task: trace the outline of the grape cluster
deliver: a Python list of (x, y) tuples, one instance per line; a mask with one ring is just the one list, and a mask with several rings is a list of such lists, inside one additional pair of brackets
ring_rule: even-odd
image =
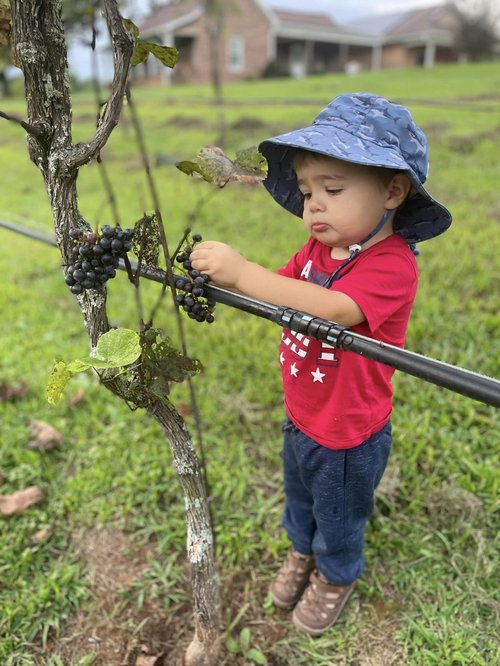
[(191, 264), (190, 257), (194, 244), (202, 240), (201, 234), (193, 234), (192, 239), (192, 245), (188, 244), (182, 250), (176, 257), (176, 261), (180, 264), (180, 269), (184, 275), (175, 277), (175, 288), (186, 293), (176, 293), (176, 303), (187, 313), (190, 318), (200, 322), (212, 323), (215, 319), (213, 314), (216, 303), (215, 299), (208, 298), (205, 294), (205, 286), (209, 280), (209, 276), (193, 268)]
[(73, 294), (80, 294), (86, 289), (98, 289), (109, 279), (115, 277), (119, 261), (132, 247), (132, 241), (134, 233), (133, 229), (122, 230), (119, 226), (113, 228), (108, 225), (103, 225), (100, 234), (85, 232), (77, 228), (70, 230), (70, 237), (74, 242), (73, 253), (75, 258), (73, 262), (68, 266), (65, 281)]

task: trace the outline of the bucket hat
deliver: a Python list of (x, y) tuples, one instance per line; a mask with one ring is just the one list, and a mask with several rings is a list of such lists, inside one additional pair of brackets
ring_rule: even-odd
[(411, 244), (430, 239), (444, 232), (451, 225), (451, 213), (430, 195), (423, 186), (428, 175), (429, 155), (428, 143), (424, 133), (414, 122), (410, 113), (405, 107), (391, 102), (384, 97), (364, 92), (339, 95), (322, 111), (315, 118), (311, 126), (296, 130), (265, 140), (258, 146), (268, 163), (268, 175), (263, 184), (277, 202), (292, 214), (302, 217), (303, 209), (303, 198), (298, 186), (293, 167), (293, 157), (296, 149), (303, 149), (356, 164), (401, 170), (407, 174), (413, 186), (411, 195), (395, 215), (393, 230)]

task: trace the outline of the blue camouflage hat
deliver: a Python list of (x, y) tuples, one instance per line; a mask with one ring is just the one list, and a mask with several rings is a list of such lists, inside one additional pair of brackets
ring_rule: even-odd
[(302, 149), (357, 164), (401, 170), (407, 174), (413, 185), (412, 193), (395, 217), (393, 229), (409, 243), (415, 243), (435, 237), (444, 232), (451, 224), (451, 213), (431, 196), (423, 187), (428, 171), (428, 144), (425, 134), (414, 122), (408, 109), (377, 95), (362, 92), (339, 95), (315, 118), (311, 126), (286, 133), (264, 141), (258, 146), (268, 163), (268, 175), (263, 184), (278, 203), (293, 214), (302, 217), (303, 209), (303, 197), (298, 188), (293, 162), (295, 149)]

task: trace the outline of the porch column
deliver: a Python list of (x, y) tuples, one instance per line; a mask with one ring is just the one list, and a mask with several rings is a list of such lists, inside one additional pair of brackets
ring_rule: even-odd
[(371, 67), (372, 71), (377, 71), (381, 69), (382, 63), (382, 45), (378, 44), (373, 46), (372, 50), (372, 54)]
[(338, 68), (340, 71), (344, 71), (347, 63), (349, 59), (349, 44), (340, 44), (338, 48)]
[(310, 41), (306, 40), (304, 47), (304, 56), (306, 72), (306, 76), (312, 72), (312, 68), (314, 64), (314, 43)]
[(434, 66), (436, 50), (436, 46), (433, 42), (428, 42), (425, 47), (424, 58), (424, 67), (429, 68)]
[[(172, 83), (172, 79), (173, 69), (169, 67), (161, 67), (159, 70), (160, 77), (166, 85), (170, 85)], [(161, 43), (165, 45), (174, 46), (175, 41), (175, 37), (173, 31), (166, 31), (162, 36), (162, 41)], [(148, 60), (152, 60), (152, 58), (148, 58)]]

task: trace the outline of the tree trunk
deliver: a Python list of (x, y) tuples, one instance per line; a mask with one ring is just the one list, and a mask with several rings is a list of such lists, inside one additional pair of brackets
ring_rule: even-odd
[[(61, 0), (11, 0), (14, 45), (24, 76), (28, 115), (28, 147), (31, 159), (42, 172), (53, 213), (55, 233), (64, 267), (72, 260), (72, 245), (69, 235), (70, 228), (91, 228), (79, 213), (76, 184), (79, 167), (96, 158), (119, 120), (134, 44), (133, 36), (123, 23), (115, 0), (104, 0), (104, 14), (111, 33), (115, 70), (110, 96), (95, 135), (85, 144), (72, 143), (71, 104), (65, 40), (61, 16)], [(133, 385), (123, 376), (111, 378), (103, 374), (101, 378), (103, 384), (116, 395), (145, 409), (162, 427), (169, 441), (173, 460), (185, 497), (187, 532), (187, 551), (192, 570), (195, 635), (185, 655), (186, 666), (215, 666), (219, 648), (220, 610), (219, 585), (215, 566), (210, 518), (204, 482), (191, 439), (181, 416), (167, 399), (160, 400), (141, 386)], [(91, 348), (95, 347), (100, 336), (109, 329), (106, 307), (106, 289), (88, 290), (76, 297), (83, 315)]]
[(1, 97), (5, 98), (10, 97), (10, 85), (9, 80), (6, 75), (5, 71), (1, 70), (3, 71), (0, 71), (0, 97)]
[(223, 149), (226, 144), (226, 130), (225, 109), (223, 95), (222, 55), (221, 51), (221, 47), (224, 24), (224, 4), (219, 0), (205, 0), (205, 7), (207, 15), (207, 33), (209, 45), (209, 52), (211, 81), (213, 93), (214, 104), (217, 110), (219, 135), (217, 139), (217, 145)]

